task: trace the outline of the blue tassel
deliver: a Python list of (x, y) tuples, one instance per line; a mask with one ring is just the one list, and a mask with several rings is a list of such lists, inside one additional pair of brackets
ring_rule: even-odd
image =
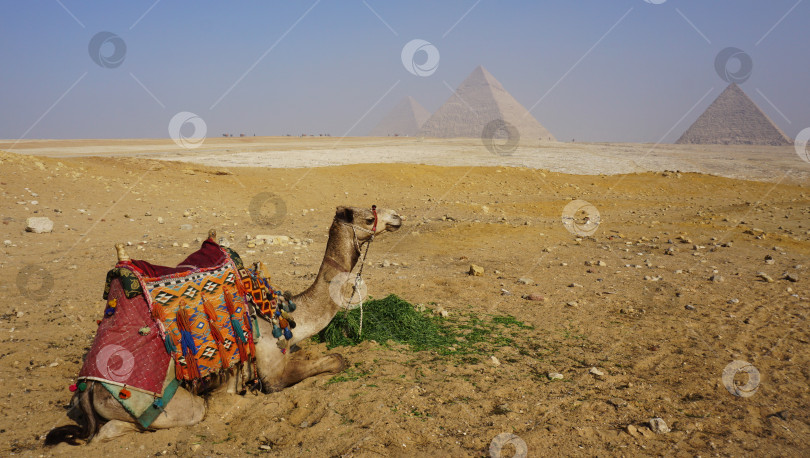
[(192, 336), (190, 332), (185, 331), (181, 331), (181, 343), (183, 354), (190, 354), (186, 352), (189, 351), (191, 355), (195, 355), (197, 350)]
[(284, 336), (287, 340), (291, 340), (293, 336), (292, 333), (289, 328), (284, 328), (283, 330)]
[(162, 399), (158, 398), (153, 403), (154, 406), (159, 409), (162, 409), (163, 405)]
[(294, 312), (296, 309), (296, 304), (291, 301), (288, 301), (289, 312)]
[(171, 355), (175, 353), (176, 349), (170, 337), (167, 335), (164, 340), (164, 343), (167, 353)]
[(274, 338), (280, 338), (282, 334), (281, 328), (280, 328), (274, 324), (273, 327), (272, 334)]
[(242, 329), (241, 324), (237, 319), (233, 318), (232, 317), (231, 322), (232, 326), (237, 336), (240, 340), (242, 342), (247, 344), (247, 340), (244, 334)]

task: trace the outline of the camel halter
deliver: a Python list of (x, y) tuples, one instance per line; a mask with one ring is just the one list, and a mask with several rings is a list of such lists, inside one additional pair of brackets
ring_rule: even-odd
[[(374, 239), (378, 221), (378, 215), (376, 209), (376, 205), (372, 205), (372, 211), (374, 215), (374, 222), (371, 230), (352, 224), (336, 220), (340, 224), (352, 227), (355, 247), (359, 255), (361, 252), (361, 247), (356, 234), (357, 229), (371, 233), (371, 237), (363, 243), (366, 245), (366, 249), (360, 261), (360, 267), (355, 278), (355, 282), (352, 289), (352, 293), (348, 301), (349, 305), (351, 303), (355, 295), (358, 290), (358, 286), (362, 280), (361, 278), (366, 259), (371, 243)], [(358, 333), (359, 337), (362, 337), (363, 317), (363, 304), (361, 301), (360, 306), (360, 321)], [(349, 309), (347, 308), (345, 313), (348, 313)]]

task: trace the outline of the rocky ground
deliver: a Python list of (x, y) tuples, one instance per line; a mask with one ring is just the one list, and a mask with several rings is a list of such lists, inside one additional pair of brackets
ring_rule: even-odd
[[(513, 434), (526, 444), (530, 455), (669, 456), (807, 455), (810, 438), (810, 348), (808, 269), (810, 254), (810, 193), (806, 183), (745, 181), (691, 173), (645, 173), (625, 175), (570, 175), (526, 168), (384, 164), (290, 169), (222, 168), (131, 158), (46, 158), (0, 153), (0, 304), (0, 423), (0, 455), (208, 455), (335, 456), (420, 455), (483, 456), (501, 433)], [(374, 298), (392, 294), (455, 317), (504, 318), (491, 332), (512, 338), (508, 346), (481, 346), (484, 353), (460, 358), (370, 342), (340, 350), (352, 365), (340, 376), (321, 375), (273, 395), (211, 396), (206, 420), (190, 428), (133, 434), (110, 443), (42, 448), (42, 436), (52, 427), (67, 423), (64, 406), (104, 306), (101, 296), (105, 272), (115, 264), (114, 242), (129, 242), (131, 256), (169, 265), (181, 261), (213, 227), (249, 262), (264, 260), (279, 286), (298, 292), (307, 286), (318, 266), (335, 206), (344, 205), (394, 207), (405, 219), (403, 230), (373, 242), (364, 276)], [(286, 208), (257, 219), (249, 213), (253, 197), (273, 192)], [(51, 233), (25, 232), (27, 218), (47, 217), (54, 223)], [(257, 235), (282, 235), (294, 238), (282, 244), (256, 243)], [(323, 344), (306, 343), (304, 351), (325, 352)], [(473, 263), (481, 275), (468, 274)]]

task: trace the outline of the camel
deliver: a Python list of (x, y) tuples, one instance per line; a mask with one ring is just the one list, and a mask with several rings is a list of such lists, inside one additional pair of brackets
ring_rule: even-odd
[[(297, 325), (291, 345), (315, 335), (328, 325), (341, 307), (329, 294), (330, 282), (337, 276), (352, 271), (359, 259), (361, 246), (382, 233), (400, 229), (402, 221), (394, 210), (376, 209), (376, 218), (372, 209), (349, 207), (338, 207), (329, 230), (329, 237), (324, 256), (314, 283), (306, 290), (291, 298), (297, 306), (295, 314)], [(109, 392), (98, 383), (90, 383), (84, 391), (76, 393), (71, 401), (73, 415), (69, 414), (78, 424), (61, 426), (50, 431), (46, 437), (46, 445), (68, 442), (76, 445), (82, 441), (88, 443), (92, 440), (109, 440), (127, 433), (142, 430), (135, 420)], [(278, 391), (312, 376), (324, 373), (339, 373), (345, 369), (347, 362), (341, 354), (330, 354), (310, 360), (297, 352), (281, 352), (272, 338), (263, 338), (256, 342), (256, 367), (265, 393)], [(180, 387), (164, 410), (152, 424), (149, 429), (162, 429), (195, 425), (204, 419), (206, 409), (205, 399)], [(231, 375), (211, 394), (223, 391), (232, 394), (237, 392), (237, 380), (242, 374)], [(261, 319), (257, 321), (262, 336), (272, 336), (271, 324)]]

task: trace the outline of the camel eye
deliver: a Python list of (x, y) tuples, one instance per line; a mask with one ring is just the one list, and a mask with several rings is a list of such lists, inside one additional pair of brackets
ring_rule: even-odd
[(368, 224), (372, 224), (374, 222), (374, 218), (369, 217), (369, 218), (366, 219), (366, 223)]

